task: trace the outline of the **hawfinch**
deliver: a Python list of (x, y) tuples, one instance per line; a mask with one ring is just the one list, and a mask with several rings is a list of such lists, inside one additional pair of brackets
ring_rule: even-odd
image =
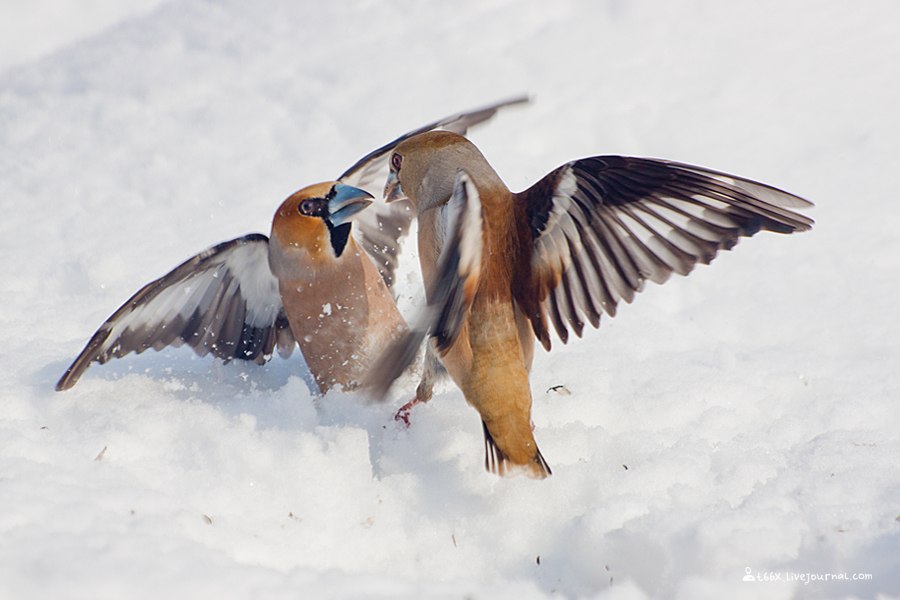
[(427, 315), (379, 359), (366, 379), (376, 396), (384, 397), (426, 335), (433, 339), (426, 350), (437, 355), (468, 401), (481, 415), (486, 448), (486, 469), (503, 475), (516, 468), (539, 478), (551, 473), (535, 441), (530, 415), (532, 400), (529, 381), (535, 338), (549, 351), (551, 326), (564, 344), (572, 331), (580, 337), (586, 322), (598, 328), (602, 312), (614, 317), (619, 300), (630, 302), (647, 280), (662, 284), (672, 273), (687, 275), (697, 263), (708, 264), (719, 251), (732, 248), (741, 236), (751, 236), (761, 230), (788, 233), (810, 229), (814, 221), (789, 209), (812, 206), (808, 201), (770, 186), (711, 170), (664, 160), (615, 156), (597, 156), (564, 163), (522, 193), (512, 193), (473, 144), (457, 133), (435, 132), (415, 136), (399, 144), (391, 156), (385, 194), (388, 201), (409, 198), (417, 213), (419, 257), (426, 287)]
[(408, 330), (390, 291), (397, 262), (400, 238), (407, 233), (413, 215), (408, 206), (378, 204), (361, 213), (374, 197), (362, 188), (385, 181), (389, 153), (402, 141), (417, 134), (436, 129), (460, 132), (489, 119), (502, 107), (527, 101), (518, 97), (433, 122), (367, 154), (336, 180), (307, 187), (286, 198), (275, 214), (270, 237), (253, 233), (209, 248), (139, 290), (103, 323), (55, 386), (58, 391), (72, 388), (92, 362), (101, 363), (134, 352), (188, 344), (200, 356), (210, 353), (226, 361), (237, 359), (265, 363), (276, 348), (286, 358), (298, 343), (315, 384), (313, 392), (323, 394), (334, 386), (352, 390), (368, 367), (374, 351)]

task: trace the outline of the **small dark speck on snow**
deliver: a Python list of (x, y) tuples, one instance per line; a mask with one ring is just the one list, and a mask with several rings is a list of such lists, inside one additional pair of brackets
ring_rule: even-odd
[(571, 395), (571, 391), (563, 385), (556, 385), (548, 388), (547, 393), (554, 392), (560, 395), (566, 396)]

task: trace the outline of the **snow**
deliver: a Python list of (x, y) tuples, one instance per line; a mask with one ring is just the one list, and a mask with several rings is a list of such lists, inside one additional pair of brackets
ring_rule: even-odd
[[(3, 45), (0, 67), (0, 233), (4, 258), (0, 273), (0, 321), (6, 340), (0, 354), (0, 598), (356, 598), (877, 598), (900, 597), (900, 344), (900, 242), (895, 181), (900, 164), (900, 6), (889, 0), (856, 3), (804, 0), (630, 2), (463, 0), (452, 3), (350, 1), (339, 3), (169, 1), (42, 3), (0, 3)], [(794, 236), (759, 234), (689, 277), (650, 287), (599, 329), (537, 358), (532, 377), (537, 441), (555, 473), (549, 480), (499, 479), (484, 472), (481, 426), (454, 386), (442, 385), (431, 404), (415, 408), (408, 431), (390, 416), (414, 391), (415, 378), (402, 379), (391, 405), (371, 405), (351, 393), (310, 399), (297, 356), (260, 367), (196, 358), (186, 349), (151, 352), (92, 367), (70, 392), (54, 393), (53, 384), (101, 322), (140, 286), (214, 243), (267, 228), (279, 201), (304, 185), (334, 177), (370, 149), (432, 119), (523, 91), (533, 94), (533, 105), (503, 113), (471, 136), (512, 189), (522, 189), (564, 161), (603, 152), (655, 156), (702, 165), (772, 183), (816, 201), (814, 231)], [(420, 291), (414, 264), (406, 260), (401, 305), (410, 315)], [(785, 581), (789, 575), (870, 573), (869, 581)], [(747, 568), (783, 581), (741, 582)]]

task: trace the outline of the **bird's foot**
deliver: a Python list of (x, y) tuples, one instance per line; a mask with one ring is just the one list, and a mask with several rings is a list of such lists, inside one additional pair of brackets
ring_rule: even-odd
[(410, 412), (415, 405), (422, 403), (418, 396), (417, 396), (402, 406), (394, 415), (394, 420), (402, 423), (407, 429), (410, 425)]
[(432, 398), (433, 392), (433, 382), (434, 378), (433, 373), (425, 375), (417, 388), (415, 397), (410, 401), (403, 405), (394, 415), (394, 421), (402, 422), (407, 429), (410, 425), (410, 412), (414, 406), (427, 402)]

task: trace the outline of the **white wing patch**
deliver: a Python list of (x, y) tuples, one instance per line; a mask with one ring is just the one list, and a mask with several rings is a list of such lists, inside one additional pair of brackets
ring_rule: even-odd
[(57, 389), (67, 389), (73, 385), (92, 362), (102, 363), (129, 353), (187, 344), (201, 356), (210, 353), (225, 360), (238, 359), (264, 363), (276, 347), (283, 356), (288, 356), (296, 345), (284, 313), (277, 282), (268, 265), (268, 238), (258, 233), (220, 244), (193, 257), (166, 275), (146, 285), (117, 310), (97, 331), (57, 384)]
[(437, 220), (440, 228), (444, 230), (437, 270), (433, 281), (426, 282), (428, 289), (428, 306), (413, 322), (408, 334), (395, 341), (385, 350), (370, 371), (364, 386), (369, 388), (376, 398), (383, 398), (393, 382), (414, 360), (423, 340), (428, 336), (434, 339), (437, 353), (446, 353), (458, 336), (472, 302), (479, 283), (484, 242), (482, 208), (478, 191), (465, 172), (459, 171), (451, 198), (443, 207), (431, 209), (441, 211), (441, 217)]
[[(476, 276), (480, 273), (483, 244), (483, 233), (482, 210), (478, 191), (465, 171), (460, 171), (457, 176), (453, 195), (447, 205), (447, 231), (451, 232), (459, 246), (459, 256), (457, 270), (457, 274), (462, 277)], [(447, 247), (442, 252), (447, 253)]]
[(530, 280), (521, 283), (522, 302), (531, 307), (530, 317), (535, 333), (549, 350), (548, 317), (563, 343), (567, 340), (569, 327), (580, 337), (585, 319), (597, 327), (602, 311), (613, 317), (619, 300), (630, 302), (647, 280), (662, 284), (673, 274), (688, 275), (698, 263), (709, 264), (720, 251), (732, 248), (741, 237), (749, 237), (762, 230), (786, 233), (810, 229), (813, 221), (789, 209), (811, 205), (808, 201), (768, 185), (711, 170), (667, 161), (616, 156), (597, 156), (574, 161), (560, 167), (518, 197), (533, 234)]
[(430, 335), (434, 338), (439, 353), (447, 352), (459, 333), (478, 288), (480, 280), (484, 239), (482, 207), (478, 191), (467, 173), (461, 170), (457, 175), (454, 185), (454, 190), (444, 212), (446, 227), (436, 274), (434, 281), (428, 282), (429, 315), (432, 320), (429, 326)]
[(269, 267), (268, 258), (268, 251), (262, 253), (260, 248), (244, 246), (227, 255), (223, 267), (227, 272), (234, 273), (242, 294), (246, 301), (248, 309), (247, 323), (256, 327), (264, 327), (274, 323), (282, 306), (280, 297), (278, 281)]
[[(337, 179), (342, 182), (368, 191), (378, 198), (381, 194), (388, 174), (390, 153), (403, 141), (419, 134), (434, 130), (445, 130), (465, 135), (470, 128), (489, 120), (502, 108), (528, 102), (528, 96), (518, 96), (446, 117), (410, 131), (361, 158)], [(358, 215), (353, 231), (355, 239), (372, 259), (390, 289), (399, 261), (400, 239), (408, 233), (414, 215), (411, 205), (406, 201), (389, 204), (376, 203)]]

